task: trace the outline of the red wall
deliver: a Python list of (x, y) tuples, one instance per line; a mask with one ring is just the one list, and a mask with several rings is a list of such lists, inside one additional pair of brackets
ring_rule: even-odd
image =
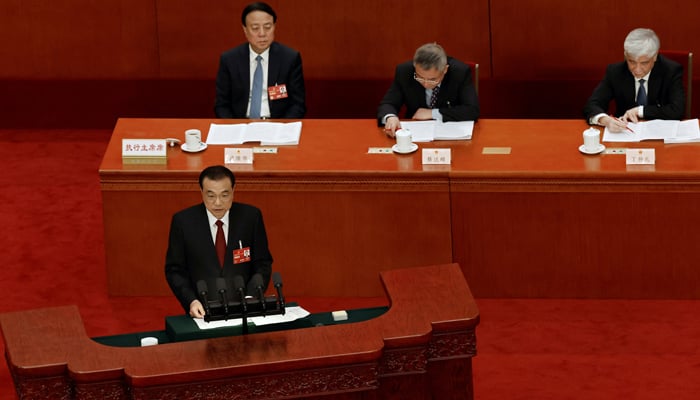
[[(607, 63), (621, 60), (623, 38), (631, 28), (642, 26), (654, 28), (662, 39), (662, 48), (695, 50), (700, 42), (700, 3), (690, 0), (651, 1), (469, 0), (454, 1), (380, 0), (330, 1), (326, 0), (268, 0), (278, 13), (276, 40), (301, 50), (308, 89), (309, 117), (344, 117), (371, 118), (398, 62), (410, 59), (416, 46), (433, 40), (443, 45), (451, 56), (480, 63), (482, 116), (504, 118), (576, 118)], [(244, 41), (239, 14), (248, 1), (198, 0), (5, 0), (0, 3), (0, 92), (6, 100), (0, 112), (0, 126), (92, 126), (111, 127), (119, 116), (174, 117), (212, 117), (214, 83), (219, 53)]]

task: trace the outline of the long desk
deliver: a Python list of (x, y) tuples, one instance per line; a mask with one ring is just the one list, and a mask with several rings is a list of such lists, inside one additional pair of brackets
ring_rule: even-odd
[[(371, 296), (381, 292), (381, 287), (361, 284), (379, 270), (430, 263), (458, 262), (478, 297), (680, 298), (700, 298), (700, 255), (692, 251), (700, 218), (696, 205), (700, 203), (700, 144), (665, 145), (661, 142), (607, 143), (609, 148), (655, 148), (657, 161), (653, 166), (626, 166), (624, 154), (583, 155), (578, 150), (586, 124), (583, 120), (481, 120), (476, 123), (472, 140), (420, 143), (421, 148), (451, 147), (451, 166), (422, 166), (420, 151), (409, 155), (367, 154), (368, 146), (387, 147), (393, 143), (376, 128), (375, 120), (304, 120), (300, 146), (280, 147), (278, 154), (257, 154), (253, 167), (230, 166), (237, 174), (236, 198), (262, 207), (276, 264), (295, 294)], [(169, 294), (163, 278), (163, 259), (171, 213), (200, 200), (195, 177), (204, 166), (223, 161), (224, 146), (210, 146), (204, 153), (186, 154), (177, 149), (170, 150), (167, 166), (123, 166), (119, 147), (122, 137), (182, 137), (185, 128), (198, 128), (206, 133), (212, 120), (172, 120), (120, 119), (99, 170), (102, 186), (109, 289), (111, 294)], [(485, 154), (485, 148), (508, 147), (510, 154)]]
[[(274, 262), (273, 268), (281, 272), (288, 296), (378, 296), (383, 292), (375, 277), (378, 270), (452, 262), (450, 231), (449, 182), (445, 172), (425, 172), (414, 155), (366, 154), (369, 146), (391, 146), (372, 120), (304, 120), (300, 146), (280, 146), (277, 154), (256, 154), (254, 164), (246, 166), (230, 164), (236, 175), (235, 200), (252, 204), (262, 209)], [(100, 167), (109, 294), (114, 295), (170, 295), (163, 272), (170, 219), (176, 211), (201, 201), (197, 180), (200, 171), (206, 166), (224, 163), (224, 147), (253, 147), (260, 143), (237, 146), (212, 146), (200, 153), (186, 153), (177, 148), (169, 149), (167, 165), (130, 165), (122, 163), (121, 144), (123, 138), (183, 138), (185, 129), (198, 128), (205, 137), (211, 123), (225, 121), (207, 120), (119, 119)]]
[(5, 342), (6, 359), (21, 399), (184, 399), (188, 398), (231, 399), (321, 398), (347, 400), (428, 399), (473, 399), (471, 358), (476, 354), (475, 329), (479, 321), (479, 312), (459, 266), (453, 263), (408, 269), (397, 269), (380, 273), (391, 307), (381, 316), (361, 322), (164, 344), (140, 348), (106, 346), (92, 340), (86, 334), (76, 306), (69, 306), (0, 314), (0, 326)]

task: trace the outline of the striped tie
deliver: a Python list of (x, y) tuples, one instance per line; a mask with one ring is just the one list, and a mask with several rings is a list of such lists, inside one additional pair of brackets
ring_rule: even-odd
[(430, 108), (432, 109), (436, 108), (438, 95), (439, 91), (439, 86), (436, 86), (432, 91), (431, 97), (430, 100)]

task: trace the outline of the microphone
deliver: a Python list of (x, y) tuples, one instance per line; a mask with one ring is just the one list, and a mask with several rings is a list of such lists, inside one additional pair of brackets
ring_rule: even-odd
[(265, 299), (263, 291), (263, 280), (261, 274), (254, 274), (250, 282), (251, 286), (256, 290), (257, 296), (261, 304), (262, 312), (263, 316), (265, 315), (266, 309)]
[(199, 280), (197, 283), (197, 291), (200, 297), (204, 307), (205, 311), (205, 315), (210, 315), (209, 305), (208, 298), (208, 287), (207, 283), (203, 280)]
[(284, 297), (282, 291), (282, 287), (283, 285), (281, 276), (279, 272), (276, 271), (272, 273), (272, 279), (274, 286), (276, 289), (278, 296), (283, 316), (285, 313), (285, 302)]
[(227, 292), (226, 287), (226, 282), (224, 278), (218, 277), (217, 279), (216, 277), (216, 282), (217, 290), (221, 297), (224, 309), (224, 313), (227, 317), (229, 312), (228, 309), (228, 303), (226, 293)]
[(238, 292), (240, 299), (243, 314), (247, 314), (247, 306), (245, 298), (245, 284), (243, 279), (241, 275), (236, 275), (233, 280), (234, 287), (234, 291)]

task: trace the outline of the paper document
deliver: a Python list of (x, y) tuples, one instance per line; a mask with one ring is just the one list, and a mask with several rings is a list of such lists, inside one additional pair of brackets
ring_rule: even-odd
[(690, 142), (700, 140), (700, 130), (697, 119), (683, 121), (673, 120), (654, 120), (644, 121), (637, 123), (628, 123), (629, 130), (619, 133), (611, 133), (606, 126), (603, 136), (603, 142), (639, 142), (643, 140), (664, 140), (665, 143), (677, 143)]
[(289, 123), (269, 122), (253, 122), (245, 124), (210, 124), (210, 128), (207, 136), (206, 143), (210, 145), (242, 144), (248, 142), (259, 142), (263, 145), (295, 145), (299, 144), (302, 122), (298, 121)]
[(467, 140), (471, 139), (474, 125), (474, 121), (458, 121), (442, 122), (430, 120), (428, 121), (401, 121), (401, 128), (411, 130), (412, 142), (429, 142), (435, 140)]
[[(280, 314), (255, 317), (248, 318), (248, 321), (253, 323), (258, 326), (282, 323), (287, 322), (291, 322), (310, 315), (308, 311), (298, 306), (293, 306), (291, 307), (285, 307), (285, 315)], [(206, 322), (200, 318), (192, 318), (200, 330), (204, 330), (225, 327), (233, 327), (242, 325), (242, 318)]]
[(295, 306), (293, 307), (285, 307), (285, 314), (283, 315), (280, 314), (274, 315), (261, 316), (249, 318), (256, 326), (260, 326), (280, 323), (291, 322), (305, 317), (311, 314), (306, 310), (301, 307)]

